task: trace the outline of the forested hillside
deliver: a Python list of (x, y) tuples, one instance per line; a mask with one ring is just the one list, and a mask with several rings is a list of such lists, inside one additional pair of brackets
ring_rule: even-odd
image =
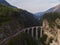
[[(38, 20), (34, 18), (36, 17), (32, 16), (34, 15), (22, 9), (15, 8), (13, 7), (7, 6), (4, 4), (0, 4), (0, 41), (1, 41), (6, 38), (13, 35), (18, 32), (22, 29), (28, 27), (30, 27), (35, 26), (39, 24), (37, 21)], [(25, 40), (24, 37), (23, 39)], [(27, 36), (26, 35), (26, 37), (27, 37)], [(22, 43), (23, 43), (23, 42), (22, 41)]]

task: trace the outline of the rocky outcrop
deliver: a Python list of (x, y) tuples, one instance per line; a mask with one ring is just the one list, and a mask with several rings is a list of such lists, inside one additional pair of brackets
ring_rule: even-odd
[[(49, 27), (49, 23), (46, 19), (44, 20), (43, 21), (43, 34), (47, 35), (47, 37), (45, 43), (44, 41), (45, 45), (60, 45), (60, 29), (58, 28), (57, 27), (55, 23), (55, 26), (51, 27), (50, 25)], [(60, 25), (60, 20), (58, 18), (54, 21), (59, 25)], [(58, 22), (57, 23), (57, 21), (58, 21)]]

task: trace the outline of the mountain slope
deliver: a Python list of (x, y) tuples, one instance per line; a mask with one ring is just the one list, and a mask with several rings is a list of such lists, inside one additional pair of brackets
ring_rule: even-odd
[(47, 10), (46, 13), (51, 12), (60, 12), (60, 4), (57, 5)]
[(5, 0), (0, 0), (0, 4), (4, 4), (8, 6), (15, 7), (10, 4)]
[[(42, 20), (47, 20), (50, 26), (55, 25), (57, 26), (57, 24), (60, 20), (59, 21), (60, 17), (60, 13), (59, 13), (53, 12), (55, 13), (47, 13), (42, 16)], [(60, 25), (59, 23), (58, 25)]]
[(60, 4), (57, 5), (51, 8), (44, 12), (40, 12), (35, 14), (39, 19), (39, 15), (40, 17), (46, 13), (48, 13), (53, 12), (51, 13), (55, 12), (59, 12), (60, 14)]
[[(15, 35), (17, 33), (22, 30), (22, 29), (27, 27), (37, 26), (38, 25), (37, 19), (33, 16), (33, 14), (30, 13), (27, 11), (22, 9), (19, 9), (11, 5), (7, 2), (5, 0), (0, 0), (0, 43), (4, 39), (6, 40), (6, 38), (11, 37), (11, 40), (9, 39), (8, 42), (7, 41), (4, 41), (7, 42), (6, 45), (20, 45), (21, 44), (21, 45), (37, 45), (37, 42), (35, 42), (35, 40), (30, 35), (27, 35), (25, 32), (24, 34), (20, 34), (15, 36), (15, 37), (11, 37), (11, 36)], [(19, 43), (19, 44), (18, 43)], [(5, 45), (5, 44), (4, 45)]]
[[(42, 16), (41, 20), (42, 20), (42, 27), (43, 27), (43, 36), (42, 39), (40, 39), (40, 42), (44, 45), (50, 45), (50, 44), (52, 45), (56, 43), (57, 45), (59, 44), (57, 42), (59, 42), (60, 43), (60, 38), (59, 37), (60, 36), (60, 33), (59, 32), (60, 32), (60, 13), (55, 12), (53, 13), (51, 12), (51, 13), (47, 13)], [(44, 39), (44, 35), (45, 35), (45, 39)], [(41, 42), (41, 40), (44, 40)], [(56, 41), (56, 40), (58, 40)], [(53, 42), (53, 41), (55, 41)], [(54, 42), (56, 42), (54, 43)], [(40, 22), (41, 22), (41, 21)], [(58, 36), (57, 35), (58, 35)], [(56, 38), (57, 37), (57, 38)], [(47, 40), (48, 40), (48, 41)], [(60, 44), (59, 45), (60, 45)]]
[[(51, 8), (45, 12), (44, 11), (45, 15), (44, 13), (41, 17), (40, 16), (41, 20), (40, 22), (42, 22), (42, 26), (44, 31), (43, 30), (43, 35), (44, 33), (45, 34), (45, 38), (44, 40), (44, 35), (43, 36), (41, 40), (40, 38), (40, 42), (44, 45), (54, 45), (52, 44), (57, 45), (58, 45), (57, 41), (58, 42), (60, 43), (60, 37), (59, 39), (60, 33), (60, 4), (56, 6)], [(57, 37), (57, 35), (58, 35), (58, 36)], [(44, 41), (41, 41), (42, 40)], [(47, 42), (47, 40), (48, 40), (48, 41)], [(59, 45), (60, 45), (60, 44), (59, 43)]]
[(40, 18), (44, 13), (45, 12), (39, 12), (35, 14), (36, 18)]
[(7, 37), (12, 35), (19, 31), (23, 28), (34, 26), (38, 25), (38, 23), (33, 15), (33, 14), (30, 13), (24, 10), (10, 7), (11, 6), (7, 6), (4, 4), (0, 4), (0, 41), (5, 38), (7, 38)]
[(53, 21), (55, 25), (56, 24), (55, 20), (59, 20), (60, 18), (60, 4), (58, 5), (57, 5), (54, 7), (46, 11), (44, 15), (43, 16), (42, 15), (43, 19), (47, 19), (50, 24), (53, 24)]

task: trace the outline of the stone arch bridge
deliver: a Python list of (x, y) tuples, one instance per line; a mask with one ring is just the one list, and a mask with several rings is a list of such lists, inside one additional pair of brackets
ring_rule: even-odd
[(35, 27), (31, 27), (23, 29), (24, 31), (25, 32), (30, 35), (34, 38), (38, 40), (41, 36), (42, 38), (43, 32), (42, 26), (33, 26)]
[(9, 39), (21, 33), (21, 32), (25, 32), (30, 35), (37, 40), (41, 37), (42, 37), (43, 34), (42, 31), (43, 33), (42, 26), (33, 26), (35, 27), (31, 27), (25, 28), (13, 35), (6, 38), (0, 42), (0, 45), (4, 45)]

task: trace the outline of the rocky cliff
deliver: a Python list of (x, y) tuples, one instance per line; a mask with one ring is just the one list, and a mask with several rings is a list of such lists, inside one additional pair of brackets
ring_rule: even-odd
[[(59, 39), (60, 35), (60, 13), (55, 13), (57, 12), (53, 13), (48, 13), (42, 16), (43, 27), (42, 25), (43, 29), (43, 33), (45, 36), (45, 38), (45, 39), (47, 39), (42, 41), (43, 45), (60, 45), (60, 37)], [(44, 35), (42, 38), (44, 39)], [(47, 37), (46, 38), (46, 36), (47, 36)]]

